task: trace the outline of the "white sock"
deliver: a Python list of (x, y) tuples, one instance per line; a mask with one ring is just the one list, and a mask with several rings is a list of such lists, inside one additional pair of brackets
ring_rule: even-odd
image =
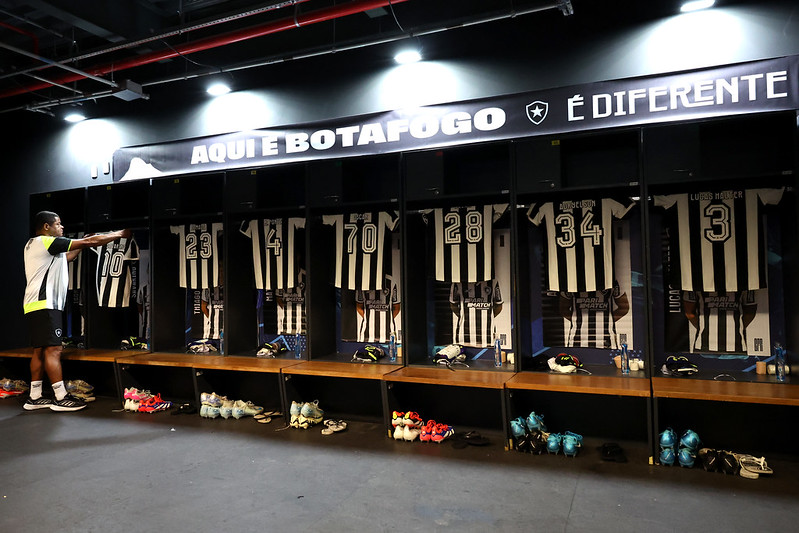
[(42, 387), (43, 381), (39, 380), (37, 381), (31, 381), (30, 396), (31, 400), (36, 400), (42, 397)]
[(60, 381), (53, 384), (53, 389), (56, 401), (61, 401), (67, 394), (63, 381)]

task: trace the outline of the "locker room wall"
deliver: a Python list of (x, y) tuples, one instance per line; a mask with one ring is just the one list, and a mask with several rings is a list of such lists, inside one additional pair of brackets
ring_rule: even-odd
[[(636, 76), (799, 53), (799, 41), (795, 40), (797, 19), (791, 16), (792, 2), (770, 1), (718, 10), (725, 21), (733, 23), (737, 40), (736, 47), (719, 38), (717, 46), (695, 47), (705, 32), (683, 33), (690, 42), (681, 41), (679, 47), (669, 46), (669, 36), (677, 24), (675, 19), (622, 28), (611, 34), (603, 34), (604, 28), (572, 35), (568, 32), (552, 36), (542, 32), (540, 46), (534, 46), (530, 34), (499, 36), (495, 42), (474, 43), (471, 51), (462, 46), (449, 57), (435, 58), (435, 65), (447, 71), (447, 90), (422, 91), (416, 101), (409, 101), (403, 91), (391, 85), (397, 78), (392, 67), (376, 71), (371, 61), (359, 61), (356, 52), (269, 67), (270, 87), (264, 88), (262, 72), (253, 73), (254, 83), (267, 96), (269, 112), (257, 127), (305, 122), (390, 109), (402, 104), (419, 105), (474, 98), (602, 80)], [(14, 131), (13, 138), (6, 141), (4, 190), (0, 220), (10, 232), (9, 245), (15, 259), (28, 236), (28, 197), (32, 193), (73, 188), (111, 182), (111, 176), (102, 174), (94, 181), (88, 175), (92, 164), (74, 143), (75, 133), (88, 124), (73, 128), (48, 116), (33, 113), (25, 115), (11, 114), (0, 117), (7, 131)], [(125, 114), (106, 118), (102, 123), (111, 124), (118, 146), (134, 146), (222, 132), (202, 119), (202, 112), (210, 103), (168, 85), (154, 100), (131, 102)], [(0, 312), (0, 318), (7, 326), (5, 344), (16, 347), (26, 343), (22, 318), (18, 305), (25, 284), (21, 258), (0, 263), (0, 275), (12, 286), (10, 302)], [(327, 74), (326, 83), (317, 83), (319, 72)]]

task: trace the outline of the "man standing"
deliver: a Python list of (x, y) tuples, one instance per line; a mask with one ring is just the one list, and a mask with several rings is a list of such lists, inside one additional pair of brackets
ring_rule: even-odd
[[(24, 250), (24, 259), (27, 283), (24, 299), (24, 310), (34, 350), (31, 360), (31, 383), (30, 396), (23, 406), (26, 411), (47, 408), (56, 411), (75, 411), (85, 407), (85, 403), (67, 392), (63, 382), (61, 365), (63, 313), (68, 285), (68, 262), (74, 260), (82, 249), (100, 246), (121, 238), (128, 238), (132, 235), (130, 229), (72, 239), (63, 237), (64, 231), (60, 218), (55, 212), (43, 211), (36, 214), (34, 221), (36, 236), (28, 240)], [(53, 388), (55, 399), (42, 397), (42, 379), (45, 372)]]

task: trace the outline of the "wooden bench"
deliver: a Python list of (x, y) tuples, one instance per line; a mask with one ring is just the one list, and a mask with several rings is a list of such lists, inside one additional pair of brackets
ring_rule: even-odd
[(514, 374), (509, 372), (470, 370), (453, 370), (443, 367), (423, 367), (407, 366), (383, 375), (382, 380), (389, 382), (403, 382), (436, 385), (498, 389), (503, 389), (506, 383)]
[(773, 383), (738, 381), (728, 381), (706, 380), (665, 377), (652, 377), (652, 389), (654, 398), (669, 398), (699, 400), (795, 406), (799, 406), (799, 386), (783, 383)]
[[(125, 354), (129, 352), (117, 350), (93, 349), (83, 349), (67, 348), (62, 351), (62, 360), (82, 361), (108, 362), (113, 363), (120, 354)], [(32, 357), (33, 348), (22, 348), (24, 349), (0, 351), (0, 357), (5, 357), (28, 358)]]
[(130, 354), (116, 358), (117, 364), (174, 367), (252, 372), (279, 373), (284, 368), (298, 364), (295, 359), (278, 359), (235, 356), (205, 355), (159, 352)]
[(516, 374), (506, 382), (506, 387), (511, 390), (534, 390), (589, 394), (610, 395), (649, 398), (651, 393), (650, 388), (650, 380), (643, 377), (625, 377), (594, 375), (589, 375), (580, 373), (570, 374), (555, 374), (539, 372), (522, 372)]
[(285, 374), (303, 375), (344, 378), (378, 380), (382, 379), (384, 375), (402, 368), (401, 365), (384, 364), (354, 363), (347, 363), (332, 361), (304, 361), (297, 364), (284, 367), (282, 371)]

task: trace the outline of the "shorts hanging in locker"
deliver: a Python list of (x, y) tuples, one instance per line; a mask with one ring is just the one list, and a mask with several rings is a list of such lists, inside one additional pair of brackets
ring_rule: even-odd
[(204, 314), (203, 329), (203, 338), (208, 339), (220, 339), (220, 333), (222, 330), (224, 322), (224, 305), (223, 290), (220, 286), (215, 288), (203, 290), (201, 297), (208, 314)]
[[(507, 209), (507, 204), (489, 205), (479, 206), (465, 206), (433, 210), (434, 222), (433, 226), (435, 249), (435, 279), (439, 281), (450, 281), (456, 283), (471, 283), (491, 280), (493, 276), (492, 241), (493, 225)], [(425, 222), (430, 210), (425, 213)]]
[(393, 331), (397, 335), (397, 329), (395, 321), (395, 306), (400, 305), (400, 298), (398, 288), (392, 277), (387, 275), (385, 279), (384, 286), (380, 289), (366, 291), (358, 290), (355, 295), (356, 307), (358, 311), (358, 327), (357, 342), (388, 342)]
[(531, 205), (527, 213), (528, 219), (537, 226), (546, 223), (546, 251), (548, 284), (545, 290), (561, 292), (593, 292), (612, 288), (614, 279), (612, 225), (613, 219), (619, 219), (626, 215), (635, 203), (628, 198), (622, 202), (609, 198), (593, 199), (568, 200)]
[(219, 253), (218, 240), (223, 228), (222, 223), (194, 223), (181, 225), (170, 226), (171, 233), (179, 236), (179, 287), (197, 289), (211, 288), (219, 285)]
[(298, 217), (291, 218), (259, 219), (243, 222), (240, 231), (252, 240), (253, 263), (256, 288), (270, 290), (286, 289), (294, 287), (298, 269), (302, 268), (301, 259), (304, 254), (304, 243), (302, 237), (306, 219)]
[(500, 312), (503, 301), (498, 282), (494, 280), (471, 283), (452, 283), (450, 297), (450, 303), (453, 313), (453, 333), (454, 343), (477, 347), (491, 346), (493, 339), (494, 329), (493, 322), (494, 316)]
[[(682, 296), (685, 315), (689, 322), (690, 342), (690, 351), (702, 353), (715, 352), (725, 353), (752, 354), (756, 353), (765, 354), (768, 350), (768, 345), (764, 345), (762, 338), (753, 327), (752, 339), (747, 338), (748, 329), (757, 315), (758, 311), (757, 291), (723, 292), (715, 292), (685, 291)], [(750, 340), (754, 342), (749, 346)]]
[(277, 330), (278, 334), (294, 334), (298, 333), (304, 335), (306, 331), (305, 294), (306, 281), (305, 269), (300, 269), (297, 275), (296, 281), (291, 289), (278, 289), (274, 294), (277, 310)]
[(767, 269), (765, 251), (765, 235), (763, 223), (763, 207), (780, 203), (783, 192), (782, 188), (758, 189), (733, 190), (654, 196), (654, 205), (670, 210), (666, 225), (671, 241), (671, 250), (676, 251), (671, 257), (672, 286), (686, 291), (729, 292), (767, 288)]
[(335, 227), (336, 261), (334, 284), (338, 288), (369, 290), (381, 288), (385, 273), (390, 266), (391, 234), (399, 221), (396, 213), (375, 212), (328, 215), (323, 216), (323, 223)]
[(99, 307), (126, 307), (130, 306), (132, 294), (131, 289), (132, 284), (131, 261), (139, 260), (139, 250), (134, 238), (123, 238), (91, 249), (98, 254), (98, 260), (96, 274), (96, 287)]

